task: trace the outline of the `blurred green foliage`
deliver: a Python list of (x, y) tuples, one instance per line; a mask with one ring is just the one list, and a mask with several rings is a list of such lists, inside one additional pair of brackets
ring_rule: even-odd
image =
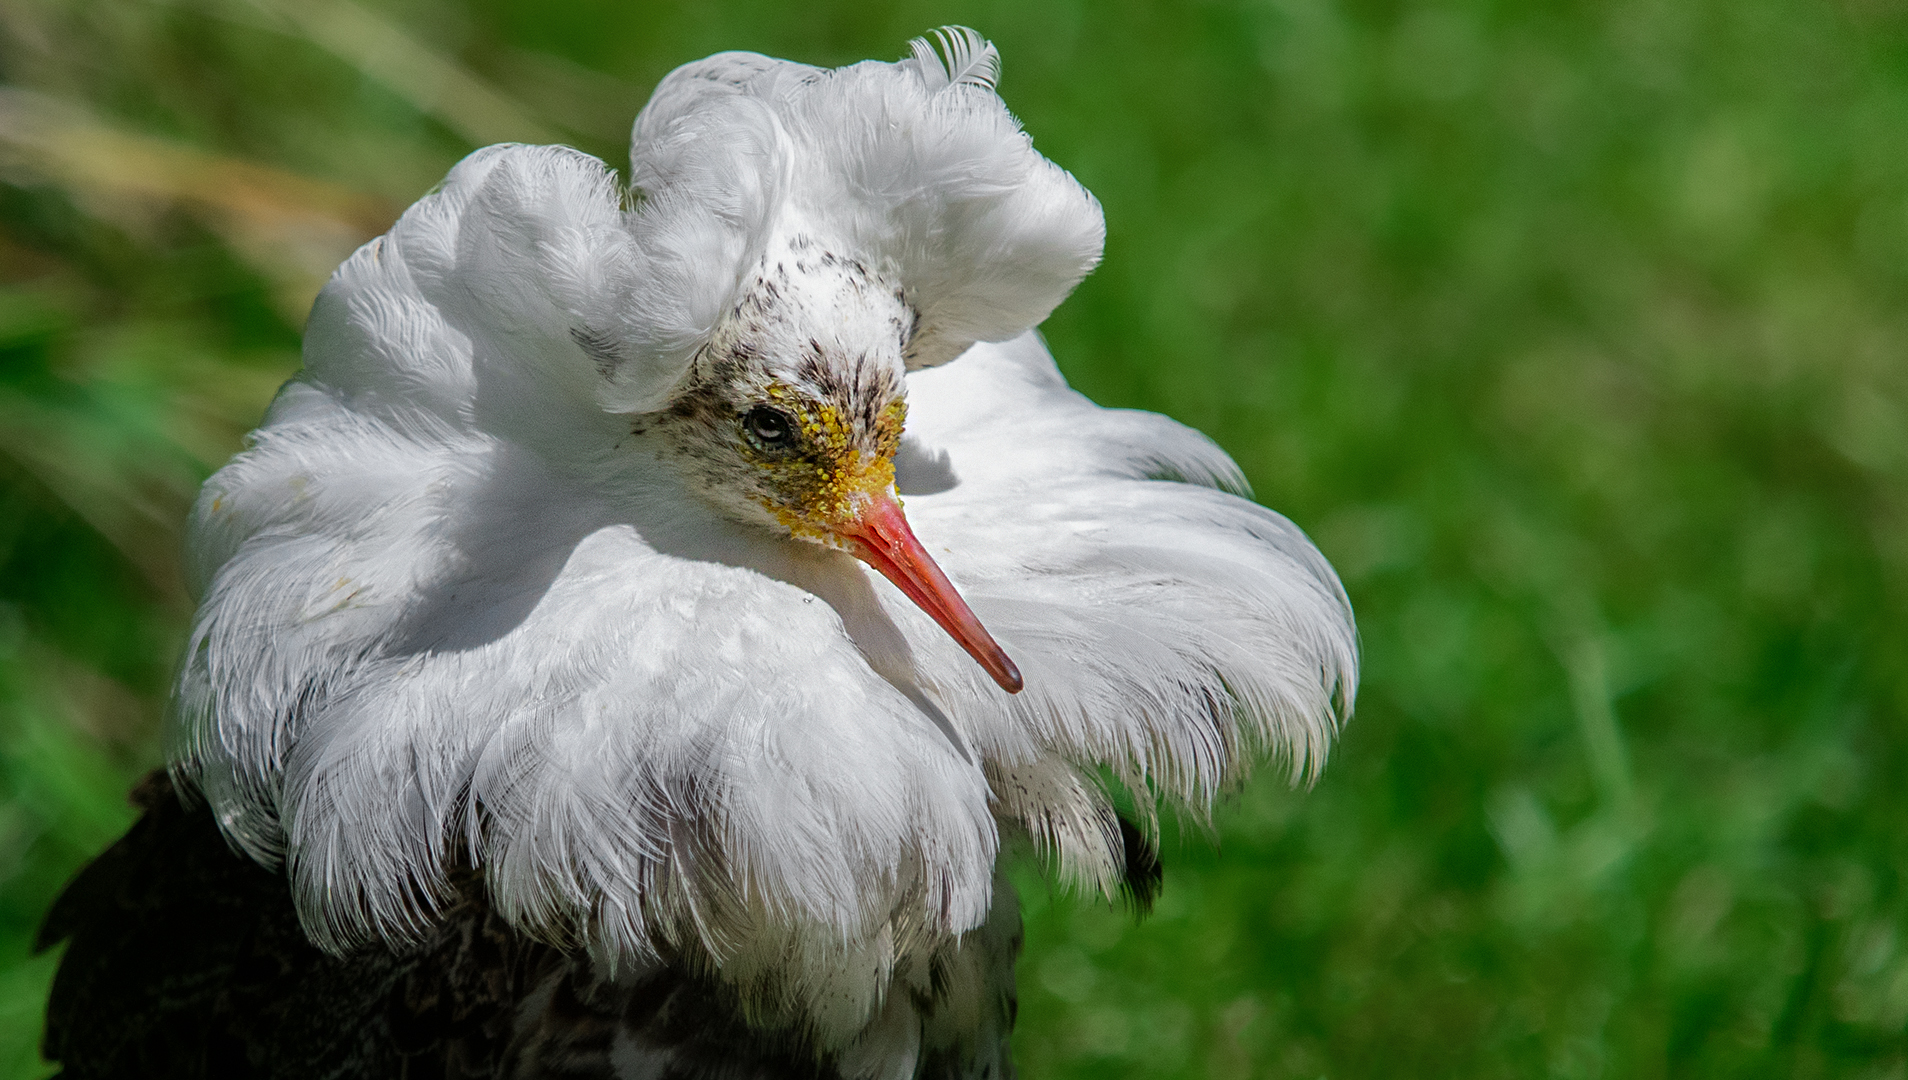
[(1899, 0), (1225, 0), (783, 4), (390, 0), (0, 0), (0, 1063), (29, 1076), (50, 959), (28, 957), (34, 923), (65, 877), (130, 821), (122, 790), (155, 761), (165, 683), (188, 607), (175, 565), (183, 507), (296, 365), (297, 325), (323, 273), (478, 142), (558, 138), (616, 161), (647, 87), (678, 62), (737, 47), (824, 64), (901, 55), (905, 39), (943, 21), (975, 25), (1002, 47), (1005, 95), (1044, 149), (1105, 201), (1107, 262), (1046, 327), (1068, 377), (1103, 403), (1159, 409), (1210, 432), (1240, 460), (1263, 498), (1310, 530), (1343, 574), (1358, 611), (1368, 667), (1356, 717), (1317, 787), (1292, 793), (1268, 775), (1201, 823), (1168, 830), (1166, 893), (1150, 921), (1050, 894), (1029, 870), (1019, 1056), (1028, 1077), (1908, 1076), (1908, 803), (1895, 787), (1908, 768), (1908, 8)]

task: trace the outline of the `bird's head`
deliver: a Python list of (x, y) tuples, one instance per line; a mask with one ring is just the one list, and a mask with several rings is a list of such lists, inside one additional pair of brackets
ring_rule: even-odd
[[(472, 154), (384, 240), (365, 247), (313, 312), (308, 350), (328, 358), (313, 373), (341, 384), (388, 382), (395, 396), (446, 407), (452, 423), (475, 422), (527, 445), (578, 443), (587, 462), (635, 429), (677, 465), (691, 491), (730, 520), (861, 557), (931, 616), (1007, 690), (1020, 691), (1022, 678), (912, 532), (894, 490), (894, 462), (906, 420), (906, 373), (953, 361), (976, 343), (1010, 341), (1041, 321), (1098, 262), (1106, 231), (1098, 202), (1071, 176), (1039, 154), (994, 90), (999, 58), (974, 32), (949, 27), (897, 64), (868, 63), (830, 71), (734, 52), (686, 65), (666, 77), (635, 124), (628, 189), (598, 160), (562, 147), (496, 146)], [(419, 343), (404, 289), (416, 290), (472, 356), (468, 386), (437, 363), (444, 351)], [(552, 424), (552, 400), (587, 408), (572, 425)], [(387, 348), (371, 340), (395, 328), (410, 334)]]
[(894, 489), (894, 462), (906, 421), (905, 353), (919, 320), (903, 289), (840, 244), (813, 233), (796, 229), (770, 247), (737, 304), (721, 320), (668, 405), (638, 421), (693, 480), (691, 487), (728, 517), (805, 542), (850, 552), (881, 573), (941, 626), (1009, 693), (1022, 689), (1021, 675), (912, 532)]
[[(861, 557), (936, 620), (1009, 693), (1022, 689), (1020, 674), (914, 535), (894, 491), (894, 463), (906, 418), (905, 373), (952, 360), (978, 341), (1007, 341), (1043, 319), (1098, 261), (1105, 234), (1098, 203), (1071, 176), (1039, 155), (994, 91), (999, 55), (978, 33), (945, 27), (898, 64), (865, 64), (830, 72), (737, 52), (686, 65), (667, 77), (635, 124), (630, 177), (642, 203), (624, 224), (640, 252), (637, 302), (601, 309), (578, 340), (605, 378), (604, 404), (634, 414), (695, 480), (691, 487), (729, 518)], [(555, 279), (594, 281), (564, 266)], [(598, 235), (619, 235), (606, 221)]]

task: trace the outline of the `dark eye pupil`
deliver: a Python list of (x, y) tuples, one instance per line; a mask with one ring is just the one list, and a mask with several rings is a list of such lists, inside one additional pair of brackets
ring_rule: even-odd
[(752, 409), (744, 418), (749, 431), (756, 438), (766, 444), (781, 444), (789, 440), (791, 433), (791, 425), (789, 419), (779, 411), (765, 406)]

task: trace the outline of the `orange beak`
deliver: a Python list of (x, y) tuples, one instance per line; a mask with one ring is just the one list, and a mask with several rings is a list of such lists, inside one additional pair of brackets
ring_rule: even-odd
[(985, 629), (912, 532), (898, 502), (886, 493), (867, 497), (858, 515), (834, 530), (852, 552), (883, 575), (931, 617), (1009, 693), (1018, 693), (1025, 685), (1016, 666)]

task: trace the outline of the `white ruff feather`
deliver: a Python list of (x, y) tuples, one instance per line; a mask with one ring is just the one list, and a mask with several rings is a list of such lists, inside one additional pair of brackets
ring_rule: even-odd
[[(1317, 768), (1357, 678), (1351, 614), (1333, 573), (1298, 529), (1243, 497), (1236, 467), (1205, 437), (1158, 415), (1101, 409), (1068, 388), (1031, 331), (1097, 260), (1103, 232), (1097, 203), (1031, 147), (993, 92), (993, 47), (957, 34), (905, 61), (825, 71), (738, 53), (691, 64), (668, 77), (636, 125), (633, 211), (600, 162), (564, 148), (504, 146), (479, 151), (336, 274), (311, 314), (303, 374), (284, 389), (246, 451), (208, 482), (194, 512), (190, 558), (201, 605), (177, 690), (171, 752), (177, 774), (210, 801), (229, 836), (260, 862), (286, 861), (309, 932), (328, 949), (409, 937), (429, 922), (459, 858), (483, 867), (494, 902), (522, 930), (587, 946), (607, 963), (660, 954), (712, 966), (767, 1012), (798, 1015), (835, 1046), (870, 1025), (896, 972), (987, 920), (1001, 827), (1027, 830), (1073, 880), (1110, 891), (1121, 867), (1120, 840), (1096, 772), (1197, 810), (1267, 751), (1304, 776)], [(660, 407), (775, 238), (795, 220), (818, 228), (899, 288), (921, 318), (908, 347), (915, 372), (898, 482), (916, 531), (1025, 675), (1026, 691), (1009, 697), (918, 608), (848, 555), (727, 521), (685, 487), (625, 414)]]

